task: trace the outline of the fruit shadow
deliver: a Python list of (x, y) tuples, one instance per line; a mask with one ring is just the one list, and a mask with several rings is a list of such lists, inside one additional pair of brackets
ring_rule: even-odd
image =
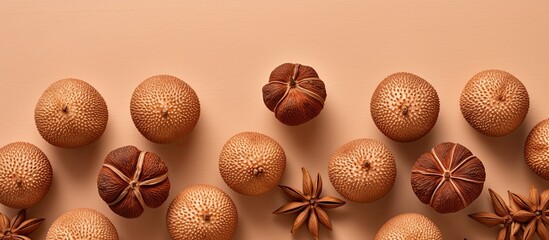
[[(336, 119), (332, 115), (334, 114), (329, 114), (329, 109), (326, 109), (327, 112), (320, 113), (320, 115), (308, 122), (298, 126), (287, 126), (281, 123), (276, 124), (276, 132), (282, 134), (282, 139), (278, 140), (286, 151), (287, 159), (289, 163), (287, 167), (297, 167), (291, 165), (296, 163), (298, 168), (303, 167), (307, 168), (309, 171), (314, 172), (321, 170), (322, 173), (325, 173), (329, 156), (325, 156), (327, 146), (336, 146), (338, 139), (332, 135), (334, 131), (337, 131), (334, 124)], [(330, 149), (329, 154), (331, 154), (336, 149)], [(324, 161), (321, 165), (318, 163)]]
[[(486, 161), (488, 165), (499, 165), (498, 168), (503, 171), (507, 171), (510, 173), (517, 173), (517, 176), (523, 176), (528, 178), (529, 182), (538, 188), (545, 189), (549, 188), (549, 182), (541, 178), (527, 165), (524, 156), (524, 148), (527, 137), (530, 131), (537, 123), (533, 121), (529, 115), (515, 131), (508, 135), (500, 137), (491, 137), (477, 132), (470, 128), (471, 134), (476, 134), (476, 136), (483, 148), (488, 149), (493, 158), (489, 159), (481, 159), (483, 162)], [(505, 178), (499, 177), (496, 179), (500, 180), (509, 181), (509, 183), (517, 181), (514, 177), (509, 177)], [(497, 184), (501, 186), (507, 184), (506, 182), (498, 181)], [(523, 189), (523, 194), (527, 194), (527, 189)], [(487, 179), (491, 177), (487, 171)], [(507, 190), (513, 191), (511, 188)], [(500, 167), (502, 164), (504, 168)]]
[[(247, 228), (253, 228), (256, 232), (258, 228), (263, 228), (258, 232), (273, 232), (273, 228), (277, 229), (276, 237), (271, 237), (263, 235), (253, 236), (255, 239), (279, 239), (279, 236), (285, 234), (293, 239), (311, 239), (306, 222), (293, 236), (290, 231), (297, 214), (281, 215), (272, 213), (277, 209), (287, 202), (291, 201), (290, 197), (285, 196), (283, 192), (277, 187), (262, 195), (258, 196), (245, 196), (232, 191), (231, 195), (237, 205), (239, 218), (239, 224), (234, 239), (244, 239), (251, 236), (244, 234), (250, 232)], [(319, 225), (319, 233), (322, 239), (333, 239), (330, 231)], [(335, 220), (330, 215), (330, 219)]]
[(45, 218), (44, 222), (29, 236), (33, 239), (38, 239), (37, 235), (38, 236), (45, 236), (48, 230), (51, 225), (55, 220), (63, 211), (65, 210), (50, 206), (57, 206), (60, 200), (60, 196), (64, 194), (60, 191), (63, 187), (60, 181), (57, 180), (54, 175), (51, 187), (46, 197), (35, 206), (27, 210), (27, 218), (40, 218), (46, 216), (53, 216), (50, 218)]
[(46, 149), (46, 154), (51, 153), (47, 156), (52, 164), (54, 175), (54, 179), (57, 172), (62, 172), (70, 177), (70, 181), (73, 181), (77, 183), (82, 183), (89, 179), (94, 179), (96, 175), (97, 175), (102, 164), (105, 156), (108, 150), (104, 148), (104, 143), (103, 139), (100, 139), (91, 144), (80, 148), (70, 149), (57, 147), (50, 145)]
[(200, 150), (199, 146), (203, 140), (200, 139), (204, 137), (201, 125), (197, 125), (194, 130), (189, 133), (186, 137), (181, 140), (168, 144), (158, 144), (148, 141), (143, 145), (143, 149), (158, 154), (168, 167), (170, 177), (171, 176), (177, 176), (177, 179), (182, 181), (171, 181), (170, 196), (179, 193), (183, 188), (195, 183), (190, 181), (191, 179), (178, 177), (180, 176), (193, 175), (187, 173), (202, 171), (202, 169), (195, 169), (196, 167), (201, 165), (197, 162), (201, 159), (193, 159), (193, 156), (199, 155)]
[(123, 235), (142, 236), (156, 236), (156, 239), (160, 239), (164, 236), (168, 236), (168, 232), (166, 222), (166, 217), (167, 209), (170, 203), (167, 199), (160, 207), (154, 209), (146, 207), (142, 215), (137, 218), (130, 219), (122, 217), (107, 210), (113, 223), (118, 230), (119, 236), (123, 237)]

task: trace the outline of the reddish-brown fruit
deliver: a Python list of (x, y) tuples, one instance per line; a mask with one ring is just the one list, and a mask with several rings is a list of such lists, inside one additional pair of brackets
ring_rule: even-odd
[(466, 148), (459, 144), (446, 142), (436, 146), (429, 152), (422, 154), (412, 167), (412, 173), (411, 182), (413, 190), (416, 195), (423, 203), (428, 204), (439, 213), (447, 213), (459, 211), (469, 205), (479, 196), (482, 191), (486, 175), (484, 167), (481, 161)]
[(440, 106), (437, 92), (428, 82), (420, 77), (410, 73), (399, 72), (386, 77), (378, 86), (371, 97), (370, 109), (373, 121), (380, 131), (390, 139), (401, 142), (407, 142), (416, 140), (427, 134), (434, 126), (437, 120)]
[(0, 203), (9, 207), (23, 209), (31, 207), (35, 205), (43, 199), (49, 191), (52, 183), (53, 174), (51, 165), (45, 154), (37, 147), (32, 144), (23, 142), (12, 143), (0, 148)]
[(499, 70), (486, 70), (475, 75), (466, 85), (461, 94), (460, 102), (460, 106), (462, 114), (466, 120), (475, 130), (489, 136), (503, 136), (509, 134), (517, 128), (523, 121), (528, 113), (529, 105), (529, 95), (524, 85), (515, 77), (507, 72)]
[(185, 82), (173, 76), (165, 75), (158, 75), (149, 78), (142, 82), (135, 90), (131, 98), (130, 109), (132, 119), (136, 127), (143, 136), (149, 140), (156, 143), (169, 143), (174, 142), (183, 138), (191, 132), (197, 124), (200, 114), (200, 105), (198, 97), (194, 90)]
[(117, 231), (115, 227), (110, 220), (101, 213), (95, 210), (86, 208), (78, 208), (65, 213), (56, 219), (51, 226), (47, 233), (46, 240), (65, 240), (69, 239), (92, 240), (117, 240), (119, 239)]
[(249, 195), (260, 195), (265, 193), (277, 186), (284, 173), (286, 165), (286, 157), (283, 149), (275, 140), (263, 134), (254, 132), (242, 132), (230, 138), (223, 147), (219, 160), (219, 170), (223, 179), (231, 189), (242, 194)]
[(525, 159), (527, 164), (536, 174), (545, 179), (549, 181), (549, 119), (545, 119), (536, 125), (530, 132), (527, 138), (524, 151), (525, 155)]
[(164, 162), (154, 153), (139, 150), (133, 146), (127, 146), (111, 151), (106, 157), (103, 166), (100, 171), (97, 182), (99, 194), (102, 198), (116, 214), (128, 218), (134, 218), (140, 216), (144, 210), (145, 205), (152, 208), (160, 207), (168, 197), (170, 188), (170, 182), (168, 178), (168, 169)]
[(381, 198), (391, 190), (395, 180), (397, 171), (394, 157), (386, 145), (376, 140), (370, 139), (357, 139), (343, 145), (332, 155), (328, 165), (328, 170), (329, 178), (334, 187), (341, 195), (350, 200), (363, 203), (376, 201)]
[(107, 106), (103, 98), (98, 91), (89, 84), (84, 81), (76, 79), (64, 79), (53, 83), (48, 87), (40, 98), (36, 106), (34, 115), (36, 126), (41, 136), (49, 143), (59, 147), (72, 148), (81, 147), (89, 144), (100, 138), (106, 128), (108, 120), (108, 113)]
[(236, 230), (238, 222), (238, 216), (235, 204), (227, 194), (218, 188), (208, 185), (195, 185), (185, 189), (174, 198), (168, 209), (166, 220), (169, 234), (173, 240), (231, 240)]
[(413, 213), (404, 213), (396, 216), (388, 220), (378, 231), (375, 236), (374, 240), (443, 240), (442, 234), (437, 225), (424, 215)]
[(318, 115), (323, 108), (325, 100), (327, 96), (324, 83), (319, 77), (315, 70), (311, 67), (298, 64), (284, 63), (273, 70), (270, 76), (269, 81), (262, 89), (264, 102), (268, 109), (274, 112), (277, 119), (287, 125), (294, 126), (302, 124), (312, 119)]

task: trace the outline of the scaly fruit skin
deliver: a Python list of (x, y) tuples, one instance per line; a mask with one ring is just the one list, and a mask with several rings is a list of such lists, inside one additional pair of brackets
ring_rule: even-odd
[(530, 132), (527, 138), (524, 151), (525, 155), (525, 160), (527, 164), (536, 174), (545, 179), (549, 181), (549, 119), (545, 119), (536, 125)]
[(115, 240), (119, 239), (116, 228), (109, 219), (99, 212), (95, 210), (86, 208), (82, 208), (78, 209), (75, 209), (65, 213), (55, 220), (48, 231), (46, 238), (46, 240), (61, 240), (72, 239)]
[(219, 160), (219, 170), (223, 179), (232, 190), (245, 195), (260, 195), (265, 193), (277, 186), (284, 173), (286, 165), (286, 157), (283, 149), (275, 140), (263, 134), (254, 132), (244, 132), (231, 137), (224, 146), (221, 152)]
[(168, 197), (170, 189), (170, 182), (168, 176), (168, 169), (163, 160), (157, 155), (151, 152), (142, 151), (133, 146), (126, 146), (111, 151), (105, 158), (104, 164), (99, 172), (97, 183), (99, 195), (109, 206), (113, 212), (123, 217), (130, 218), (135, 218), (140, 216), (143, 212), (145, 206), (152, 208), (156, 208), (162, 205)]
[(381, 82), (376, 89), (371, 99), (370, 108), (372, 118), (375, 124), (382, 133), (393, 140), (401, 142), (408, 142), (416, 140), (427, 134), (434, 126), (438, 117), (440, 107), (438, 94), (431, 84), (420, 77), (410, 73), (401, 72), (390, 75)]
[(375, 236), (374, 240), (443, 240), (443, 237), (438, 227), (428, 218), (420, 214), (412, 213), (404, 213), (396, 216), (387, 221), (378, 231)]
[(73, 148), (81, 147), (89, 144), (100, 138), (106, 128), (108, 120), (108, 111), (107, 106), (103, 98), (98, 91), (89, 84), (84, 81), (76, 79), (64, 79), (53, 83), (47, 88), (37, 103), (35, 110), (35, 120), (36, 126), (41, 136), (49, 143), (58, 147)]
[(319, 115), (324, 106), (327, 95), (324, 82), (320, 79), (316, 71), (311, 67), (299, 64), (284, 63), (273, 70), (270, 75), (268, 83), (262, 88), (263, 100), (268, 109), (275, 113), (275, 117), (284, 124), (291, 126), (296, 126), (305, 123)]
[(185, 82), (173, 76), (165, 75), (158, 75), (149, 78), (142, 82), (135, 90), (131, 98), (130, 109), (132, 119), (136, 127), (143, 136), (149, 140), (156, 143), (171, 143), (183, 138), (191, 132), (197, 124), (200, 114), (200, 105), (198, 97), (193, 89)]
[(461, 94), (460, 102), (460, 106), (462, 114), (466, 120), (475, 130), (488, 136), (498, 137), (507, 135), (519, 127), (527, 115), (529, 107), (529, 95), (524, 85), (515, 77), (507, 72), (499, 70), (486, 70), (475, 75), (466, 85)]
[(328, 166), (328, 172), (330, 181), (341, 195), (352, 201), (363, 203), (372, 202), (381, 198), (390, 191), (396, 178), (396, 165), (394, 157), (386, 145), (376, 140), (370, 139), (358, 139), (349, 142), (337, 149), (330, 159)]
[(207, 185), (194, 185), (183, 190), (172, 202), (168, 210), (167, 217), (167, 226), (171, 237), (175, 240), (231, 240), (236, 230), (238, 221), (237, 210), (235, 205), (229, 196), (221, 190), (215, 187)]
[(49, 191), (52, 183), (53, 173), (51, 165), (45, 154), (37, 147), (29, 143), (21, 142), (16, 142), (6, 145), (0, 149), (0, 203), (12, 208), (26, 209), (35, 205), (43, 199)]

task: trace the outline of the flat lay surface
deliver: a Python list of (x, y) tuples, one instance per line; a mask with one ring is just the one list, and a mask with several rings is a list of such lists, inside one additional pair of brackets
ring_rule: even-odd
[[(320, 226), (320, 239), (372, 240), (376, 232), (387, 220), (400, 213), (412, 212), (424, 214), (439, 227), (445, 239), (495, 239), (497, 228), (490, 229), (469, 218), (467, 214), (492, 211), (488, 187), (507, 199), (507, 190), (526, 195), (533, 184), (541, 191), (549, 188), (549, 184), (528, 167), (524, 159), (524, 144), (529, 131), (539, 122), (549, 117), (549, 11), (548, 1), (487, 1), (466, 3), (459, 1), (222, 1), (132, 1), (131, 4), (87, 1), (66, 2), (65, 1), (0, 1), (0, 146), (21, 140), (32, 143), (46, 154), (53, 168), (53, 181), (50, 191), (42, 201), (27, 211), (27, 217), (47, 219), (31, 237), (43, 240), (53, 221), (63, 213), (76, 208), (92, 208), (102, 213), (112, 221), (121, 239), (169, 239), (166, 216), (170, 202), (185, 188), (194, 184), (211, 184), (228, 193), (238, 209), (238, 225), (234, 239), (311, 239), (305, 225), (292, 237), (290, 230), (296, 215), (275, 215), (271, 213), (290, 200), (278, 187), (260, 196), (243, 196), (229, 188), (219, 173), (219, 156), (226, 141), (235, 134), (246, 131), (259, 132), (271, 137), (283, 147), (287, 159), (286, 168), (280, 184), (301, 189), (303, 166), (314, 176), (320, 172), (324, 184), (322, 194), (346, 200), (346, 204), (336, 209), (327, 209), (334, 232)], [(109, 111), (107, 128), (99, 140), (83, 148), (67, 149), (51, 146), (40, 136), (34, 121), (34, 110), (40, 96), (52, 82), (66, 78), (82, 79), (92, 85), (104, 98)], [(111, 151), (127, 144), (157, 154), (168, 167), (171, 187), (168, 199), (158, 208), (146, 208), (138, 219), (126, 219), (112, 212), (98, 194), (97, 177), (106, 155)], [(480, 196), (458, 213), (440, 214), (417, 198), (410, 185), (412, 166), (420, 155), (442, 142), (456, 142), (466, 147), (483, 163), (486, 170), (486, 180)], [(143, 137), (131, 121), (130, 104), (133, 91), (145, 79), (158, 74), (169, 74), (182, 79), (194, 89), (200, 101), (200, 117), (194, 130), (184, 140), (169, 144), (156, 144)], [(383, 135), (373, 122), (370, 112), (370, 100), (377, 85), (386, 77), (397, 72), (410, 72), (423, 78), (436, 89), (440, 102), (438, 120), (430, 132), (418, 140), (408, 143), (395, 142)], [(501, 137), (488, 137), (474, 130), (460, 113), (460, 94), (468, 80), (479, 72), (488, 69), (499, 69), (511, 73), (525, 85), (530, 98), (530, 107), (524, 122), (511, 134)], [(395, 158), (397, 172), (394, 186), (384, 197), (372, 203), (355, 203), (345, 199), (334, 189), (328, 178), (328, 163), (333, 153), (343, 144), (359, 138), (372, 138), (386, 144)], [(263, 103), (262, 90), (274, 68), (286, 62), (312, 66), (324, 82), (327, 95), (324, 108), (317, 117), (302, 125), (291, 127), (280, 123)], [(0, 205), (0, 212), (13, 217), (18, 210)]]

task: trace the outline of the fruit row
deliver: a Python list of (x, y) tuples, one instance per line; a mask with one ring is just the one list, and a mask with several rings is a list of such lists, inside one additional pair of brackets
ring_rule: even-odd
[[(88, 83), (75, 79), (64, 79), (49, 85), (35, 107), (35, 122), (40, 135), (50, 144), (61, 147), (76, 148), (92, 143), (104, 133), (108, 118), (107, 106), (101, 95)], [(168, 197), (170, 186), (167, 167), (158, 155), (129, 145), (112, 151), (106, 157), (97, 179), (98, 193), (114, 213), (127, 218), (139, 217), (146, 207), (156, 208), (162, 205)], [(411, 186), (418, 198), (440, 213), (456, 212), (470, 204), (481, 194), (485, 178), (484, 165), (465, 147), (456, 143), (442, 143), (419, 157), (412, 169)], [(173, 76), (159, 75), (147, 79), (137, 86), (131, 98), (130, 111), (135, 126), (144, 137), (155, 143), (169, 143), (182, 139), (195, 127), (200, 115), (200, 105), (197, 94), (187, 83)], [(428, 133), (436, 123), (439, 112), (439, 99), (435, 89), (424, 79), (409, 73), (397, 73), (389, 76), (378, 85), (371, 99), (371, 114), (374, 122), (381, 132), (391, 139), (402, 142), (417, 140)], [(497, 70), (479, 72), (465, 86), (460, 101), (462, 114), (469, 124), (478, 131), (489, 136), (504, 136), (516, 129), (525, 118), (529, 107), (529, 98), (525, 86), (509, 73)], [(339, 194), (351, 201), (365, 203), (379, 200), (392, 188), (396, 175), (396, 165), (393, 155), (383, 143), (372, 139), (356, 139), (342, 146), (334, 153), (329, 161), (328, 173), (330, 181)], [(285, 151), (275, 140), (261, 133), (245, 132), (231, 137), (222, 148), (219, 160), (219, 174), (232, 190), (245, 195), (261, 195), (276, 187), (284, 174), (286, 163)], [(196, 185), (183, 190), (172, 202), (167, 213), (168, 230), (173, 239), (196, 239), (200, 236), (208, 235), (215, 239), (231, 239), (237, 224), (237, 209), (226, 193), (214, 186)], [(325, 85), (313, 68), (299, 64), (285, 63), (274, 69), (262, 90), (264, 103), (282, 123), (292, 126), (300, 125), (316, 117), (322, 110), (327, 96)], [(52, 168), (45, 154), (33, 144), (19, 142), (6, 145), (0, 149), (0, 203), (9, 207), (24, 209), (34, 206), (48, 193), (53, 175)], [(304, 174), (303, 192), (282, 186), (283, 191), (296, 201), (280, 208), (276, 213), (300, 213), (292, 230), (294, 233), (306, 220), (313, 237), (318, 238), (318, 221), (331, 230), (331, 223), (326, 213), (319, 206), (342, 206), (344, 202), (334, 197), (320, 198), (321, 180), (319, 175), (313, 185), (308, 173)], [(57, 239), (60, 235), (89, 231), (80, 237), (91, 236), (93, 231), (107, 233), (104, 239), (118, 239), (117, 233), (109, 220), (94, 210), (78, 209), (64, 215), (54, 222), (46, 239)], [(549, 179), (549, 119), (534, 127), (527, 140), (525, 154), (526, 162), (540, 176)], [(0, 226), (11, 229), (10, 233), (26, 235), (29, 231), (16, 230), (21, 221), (4, 222)], [(95, 219), (92, 225), (79, 230), (78, 219)], [(201, 228), (205, 224), (210, 227)]]

